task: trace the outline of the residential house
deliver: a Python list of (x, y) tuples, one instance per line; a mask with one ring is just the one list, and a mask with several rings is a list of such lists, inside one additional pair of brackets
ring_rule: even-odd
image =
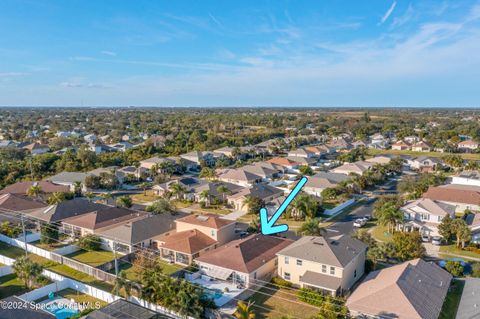
[(196, 189), (201, 186), (207, 184), (208, 182), (204, 180), (192, 177), (182, 177), (184, 178), (175, 179), (162, 184), (154, 185), (152, 188), (153, 193), (158, 196), (163, 196), (167, 192), (172, 192), (172, 184), (178, 184), (182, 186), (185, 190), (180, 194), (175, 195), (179, 198), (189, 200), (195, 200)]
[(135, 145), (127, 141), (123, 141), (121, 142), (109, 145), (108, 146), (114, 150), (124, 152), (135, 147)]
[(458, 212), (464, 212), (466, 209), (476, 211), (480, 210), (480, 187), (476, 186), (449, 184), (444, 186), (431, 187), (423, 194), (423, 198), (427, 198), (448, 204), (455, 205)]
[(405, 222), (401, 227), (407, 230), (418, 231), (423, 235), (432, 237), (436, 236), (440, 236), (438, 228), (439, 225), (445, 217), (455, 218), (455, 206), (427, 198), (422, 198), (411, 201), (399, 209), (403, 212)]
[(235, 230), (236, 222), (222, 218), (216, 214), (196, 215), (192, 214), (176, 220), (176, 229), (162, 235), (153, 238), (154, 245), (160, 252), (160, 257), (171, 262), (186, 265), (191, 264), (194, 258), (198, 257), (209, 251), (234, 239), (236, 235)]
[(339, 137), (335, 138), (326, 145), (336, 151), (347, 151), (353, 148), (352, 144), (346, 140), (342, 137)]
[(70, 187), (63, 185), (56, 184), (49, 181), (27, 181), (23, 182), (19, 182), (7, 186), (1, 190), (0, 189), (0, 194), (11, 194), (24, 196), (28, 194), (29, 189), (33, 186), (41, 188), (41, 194), (47, 194), (45, 195), (51, 194), (57, 192), (64, 193), (70, 191)]
[(236, 193), (227, 196), (227, 200), (229, 204), (233, 206), (235, 210), (246, 212), (248, 212), (249, 207), (245, 204), (247, 197), (253, 197), (261, 199), (265, 204), (267, 204), (277, 198), (283, 196), (284, 191), (278, 188), (269, 185), (263, 184), (257, 184), (249, 188), (245, 188), (241, 190)]
[(38, 208), (39, 209), (34, 209), (28, 212), (29, 216), (43, 223), (57, 223), (62, 221), (68, 218), (73, 217), (103, 209), (104, 205), (98, 203), (94, 203), (81, 198), (74, 198), (74, 199), (61, 202), (56, 204)]
[(199, 169), (202, 164), (203, 164), (207, 166), (211, 166), (215, 165), (215, 160), (212, 152), (207, 152), (193, 151), (179, 156), (183, 159), (197, 164), (197, 169)]
[(474, 278), (470, 277), (465, 279), (465, 285), (464, 285), (459, 305), (457, 311), (456, 315), (456, 319), (469, 319), (480, 318), (480, 307), (479, 303), (480, 289), (480, 278)]
[(4, 299), (0, 300), (1, 308), (1, 313), (0, 317), (3, 319), (56, 319), (57, 317), (53, 314), (45, 309), (43, 309), (33, 302), (26, 301), (16, 296), (11, 296)]
[(470, 139), (468, 140), (462, 141), (458, 143), (458, 149), (464, 152), (471, 152), (476, 151), (479, 147), (480, 143), (477, 142)]
[(472, 237), (471, 242), (479, 244), (480, 242), (480, 213), (476, 212), (467, 215), (465, 220), (472, 233)]
[[(63, 172), (48, 178), (46, 179), (54, 184), (68, 186), (72, 192), (73, 191), (75, 190), (75, 186), (77, 182), (82, 183), (80, 184), (85, 185), (85, 180), (87, 176), (92, 175), (88, 173), (78, 172)], [(84, 186), (83, 185), (83, 190), (85, 190)]]
[(164, 157), (160, 157), (156, 156), (139, 162), (139, 168), (143, 168), (147, 169), (151, 171), (156, 168), (159, 173), (167, 173), (168, 171), (167, 167), (171, 167), (175, 170), (179, 169), (178, 168), (177, 162), (173, 159)]
[(298, 169), (300, 165), (301, 164), (297, 162), (283, 157), (275, 157), (267, 161), (269, 163), (273, 165), (280, 166), (286, 169), (285, 170), (285, 171), (289, 171)]
[(417, 170), (421, 172), (428, 172), (430, 173), (435, 171), (442, 163), (443, 162), (439, 159), (434, 157), (418, 156), (420, 157), (415, 157), (407, 159), (407, 165), (412, 169)]
[(218, 180), (239, 185), (241, 186), (248, 187), (261, 182), (263, 177), (240, 168), (237, 169), (226, 169), (218, 176)]
[(315, 158), (299, 157), (289, 156), (286, 158), (291, 161), (299, 163), (300, 166), (305, 166), (305, 165), (309, 166), (313, 166), (316, 165), (317, 161), (317, 159)]
[(452, 176), (451, 183), (452, 184), (464, 185), (479, 186), (480, 188), (480, 171), (476, 170), (473, 170), (469, 171), (463, 171), (458, 174), (454, 176)]
[(97, 141), (97, 136), (94, 134), (87, 134), (89, 135), (85, 135), (84, 138), (85, 142), (90, 143), (88, 144), (93, 143)]
[(0, 212), (7, 213), (27, 213), (39, 209), (44, 208), (48, 205), (38, 200), (32, 199), (26, 197), (8, 193), (3, 193), (5, 194), (0, 194)]
[(311, 151), (306, 148), (297, 148), (299, 149), (289, 151), (288, 154), (289, 157), (295, 157), (312, 158), (316, 157), (318, 156), (314, 153), (316, 152)]
[(47, 153), (51, 150), (50, 149), (48, 145), (44, 145), (37, 142), (34, 142), (23, 147), (23, 149), (25, 149), (29, 151), (33, 156), (41, 154)]
[(368, 170), (370, 170), (374, 165), (373, 163), (365, 161), (358, 161), (356, 162), (350, 163), (346, 163), (340, 166), (330, 170), (330, 172), (335, 173), (343, 174), (347, 175), (352, 174), (356, 174), (361, 175)]
[(356, 149), (357, 148), (367, 147), (367, 143), (366, 142), (361, 140), (357, 140), (357, 141), (352, 142), (352, 147)]
[(116, 171), (116, 175), (123, 181), (133, 179), (139, 180), (146, 177), (148, 174), (148, 170), (144, 167), (126, 166), (127, 167), (118, 168)]
[(339, 173), (323, 172), (319, 172), (313, 176), (309, 177), (307, 182), (303, 188), (306, 193), (316, 196), (321, 197), (321, 193), (324, 189), (329, 188), (333, 188), (337, 186), (341, 182), (348, 180), (349, 178), (347, 175)]
[(270, 281), (277, 273), (277, 253), (292, 243), (290, 240), (272, 236), (266, 236), (259, 234), (254, 234), (242, 239), (235, 240), (206, 253), (194, 260), (198, 265), (201, 273), (213, 278), (227, 281), (239, 286), (247, 288), (258, 284), (258, 282)]
[(416, 259), (407, 262), (370, 273), (354, 291), (347, 300), (346, 305), (354, 317), (361, 318), (386, 318), (409, 319), (438, 319), (448, 292), (452, 275), (432, 262), (426, 262), (420, 259)]
[(263, 182), (268, 182), (278, 177), (279, 177), (279, 173), (278, 169), (272, 168), (267, 167), (261, 164), (255, 163), (255, 164), (243, 166), (241, 169), (246, 172), (252, 173), (256, 175), (261, 177)]
[(411, 145), (410, 143), (403, 140), (399, 140), (392, 144), (392, 150), (400, 150), (402, 151), (407, 150), (411, 150)]
[(115, 152), (118, 150), (108, 145), (97, 143), (93, 142), (95, 143), (92, 143), (88, 144), (88, 149), (98, 155), (98, 154), (105, 153), (110, 153)]
[(355, 283), (363, 276), (366, 255), (367, 245), (362, 242), (347, 235), (342, 235), (337, 237), (307, 236), (302, 237), (277, 253), (278, 259), (278, 275), (282, 278), (301, 288), (308, 288), (332, 294), (333, 296), (342, 295), (350, 290)]
[(0, 140), (0, 150), (1, 148), (14, 147), (15, 145), (15, 143), (13, 141), (9, 140)]
[[(226, 201), (226, 196), (236, 193), (245, 187), (235, 184), (219, 181), (215, 181), (213, 182), (208, 182), (200, 185), (194, 188), (194, 200), (198, 202), (205, 201), (210, 203), (213, 201)], [(202, 192), (207, 192), (208, 195), (207, 198), (203, 198)], [(220, 188), (224, 188), (227, 192), (219, 192)]]
[(432, 146), (424, 141), (420, 141), (412, 145), (411, 149), (413, 150), (411, 151), (422, 152), (429, 152), (433, 150)]
[(153, 246), (153, 238), (168, 232), (175, 228), (175, 219), (179, 218), (179, 215), (163, 214), (157, 215), (143, 215), (143, 218), (135, 218), (109, 226), (96, 229), (95, 233), (102, 238), (104, 245), (108, 247), (107, 250), (113, 251), (115, 246), (115, 250), (124, 253), (129, 253), (133, 252), (135, 248), (147, 248)]
[(420, 141), (420, 138), (416, 136), (407, 136), (406, 138), (405, 136), (403, 140), (410, 144), (410, 145), (416, 143)]

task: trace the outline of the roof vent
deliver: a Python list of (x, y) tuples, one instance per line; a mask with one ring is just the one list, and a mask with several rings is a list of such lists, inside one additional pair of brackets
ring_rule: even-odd
[(200, 221), (206, 222), (209, 218), (208, 216), (200, 215), (195, 218)]

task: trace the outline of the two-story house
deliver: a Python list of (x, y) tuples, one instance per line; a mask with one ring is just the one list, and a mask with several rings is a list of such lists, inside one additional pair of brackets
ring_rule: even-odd
[(421, 198), (409, 202), (401, 208), (406, 222), (403, 227), (407, 230), (416, 230), (427, 236), (439, 236), (438, 226), (447, 215), (455, 219), (455, 206), (427, 198)]
[(278, 259), (278, 275), (282, 278), (301, 288), (309, 288), (328, 293), (334, 296), (341, 295), (350, 290), (353, 285), (363, 276), (367, 245), (362, 242), (347, 235), (335, 237), (326, 237), (305, 236), (296, 241), (277, 253)]

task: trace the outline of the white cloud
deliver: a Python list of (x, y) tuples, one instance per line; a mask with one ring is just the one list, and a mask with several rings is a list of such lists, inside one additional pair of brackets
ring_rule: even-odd
[(108, 56), (115, 56), (113, 57), (117, 56), (117, 53), (112, 51), (104, 50), (105, 51), (101, 51), (100, 53)]
[(396, 6), (397, 2), (395, 0), (390, 7), (383, 16), (380, 21), (379, 24), (380, 25), (386, 22), (393, 12)]

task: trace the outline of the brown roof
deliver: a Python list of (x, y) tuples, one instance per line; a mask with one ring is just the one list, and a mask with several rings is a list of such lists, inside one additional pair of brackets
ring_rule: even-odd
[(24, 211), (45, 207), (47, 206), (43, 203), (32, 199), (25, 198), (27, 197), (18, 196), (11, 194), (2, 194), (0, 197), (0, 211), (6, 212), (17, 211)]
[(411, 145), (407, 142), (402, 140), (400, 140), (396, 142), (392, 145), (395, 146), (409, 146)]
[(69, 187), (62, 185), (58, 185), (48, 181), (26, 181), (24, 182), (18, 182), (14, 184), (5, 187), (4, 189), (0, 190), (0, 194), (4, 194), (8, 193), (15, 194), (26, 195), (27, 191), (33, 186), (39, 186), (43, 193), (64, 192), (69, 192)]
[(219, 229), (230, 224), (235, 223), (235, 221), (222, 218), (215, 214), (205, 214), (201, 215), (195, 214), (191, 214), (177, 220), (178, 221), (196, 225), (203, 226), (216, 229)]
[(45, 149), (49, 148), (48, 145), (44, 145), (36, 142), (34, 143), (32, 143), (25, 146), (23, 148), (31, 151), (35, 149)]
[(275, 255), (281, 250), (292, 243), (291, 240), (270, 236), (266, 236), (259, 234), (255, 234), (243, 239), (236, 240), (205, 254), (196, 259), (197, 261), (245, 273), (251, 273), (277, 256)]
[(68, 218), (62, 221), (67, 224), (93, 230), (117, 224), (129, 222), (138, 219), (145, 218), (148, 214), (144, 212), (136, 211), (124, 208), (114, 207), (104, 205), (101, 209), (97, 210), (78, 216)]
[(164, 248), (179, 252), (186, 253), (192, 255), (217, 243), (218, 242), (198, 230), (194, 229), (195, 230), (190, 230), (178, 232), (174, 231), (156, 237), (152, 240), (159, 242), (158, 248)]
[(277, 157), (276, 157), (267, 161), (267, 162), (278, 165), (283, 166), (288, 166), (296, 165), (300, 164), (296, 162), (287, 158)]
[(461, 185), (455, 185), (451, 184), (437, 187), (429, 187), (426, 193), (422, 194), (424, 198), (428, 198), (434, 200), (456, 203), (470, 204), (475, 205), (480, 205), (480, 187)]
[(426, 262), (420, 259), (415, 259), (401, 264), (370, 273), (348, 299), (346, 305), (350, 311), (369, 315), (400, 319), (436, 319), (438, 318), (452, 278), (450, 274), (435, 264)]

